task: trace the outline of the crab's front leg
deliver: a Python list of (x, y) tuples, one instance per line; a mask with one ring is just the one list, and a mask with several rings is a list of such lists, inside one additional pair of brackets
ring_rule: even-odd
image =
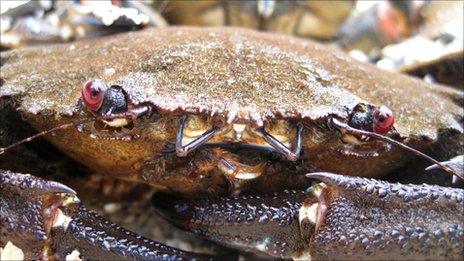
[(104, 219), (96, 213), (85, 209), (80, 203), (73, 190), (66, 186), (57, 182), (49, 181), (32, 176), (4, 171), (0, 171), (0, 186), (1, 190), (0, 199), (0, 242), (4, 252), (1, 258), (11, 259), (49, 259), (68, 260), (69, 258), (119, 260), (123, 259), (142, 260), (163, 260), (190, 259), (206, 260), (212, 258), (206, 255), (188, 253), (150, 240), (137, 235)]
[(464, 253), (464, 210), (463, 199), (464, 190), (426, 185), (412, 185), (392, 184), (381, 181), (322, 173), (316, 173), (309, 176), (324, 182), (307, 192), (286, 191), (268, 195), (242, 196), (194, 201), (165, 197), (161, 194), (155, 195), (154, 203), (162, 214), (179, 226), (209, 238), (220, 243), (285, 258), (338, 259), (461, 259)]

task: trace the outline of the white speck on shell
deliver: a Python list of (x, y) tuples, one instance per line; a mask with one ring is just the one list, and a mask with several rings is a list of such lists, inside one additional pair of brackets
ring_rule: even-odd
[(115, 74), (116, 72), (114, 68), (105, 68), (104, 73), (106, 76), (111, 76)]

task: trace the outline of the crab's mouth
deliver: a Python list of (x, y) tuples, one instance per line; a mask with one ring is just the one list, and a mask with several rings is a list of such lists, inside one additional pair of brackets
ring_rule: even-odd
[[(203, 139), (208, 138), (200, 145), (207, 145), (223, 147), (234, 149), (239, 148), (249, 148), (261, 151), (280, 153), (288, 159), (294, 162), (298, 157), (301, 149), (303, 137), (303, 129), (302, 125), (294, 124), (284, 120), (277, 120), (268, 126), (262, 127), (257, 127), (240, 123), (232, 123), (226, 126), (216, 127), (197, 116), (188, 116), (180, 123), (177, 143), (185, 147), (188, 144), (194, 144)], [(345, 128), (349, 125), (335, 119), (330, 122), (331, 126), (340, 133), (339, 137), (344, 144), (358, 146), (370, 145), (373, 140), (368, 136), (361, 133), (347, 132)]]
[(194, 115), (180, 117), (176, 138), (176, 153), (180, 156), (186, 156), (190, 151), (203, 145), (209, 145), (227, 147), (233, 147), (250, 148), (267, 151), (274, 151), (280, 153), (293, 162), (298, 159), (301, 148), (303, 125), (293, 126), (284, 120), (277, 120), (268, 126), (260, 127), (253, 126), (241, 123), (234, 123), (222, 125), (212, 125), (209, 121)]
[[(249, 126), (245, 124), (237, 124), (235, 123), (224, 127), (219, 130), (217, 135), (206, 143), (207, 144), (221, 146), (232, 147), (236, 144), (239, 145), (243, 145), (243, 148), (254, 148), (260, 150), (273, 150), (273, 147), (263, 139), (260, 131)], [(210, 129), (194, 130), (186, 128), (184, 131), (182, 139), (182, 144), (188, 144), (195, 140), (199, 138)], [(286, 134), (278, 134), (272, 135), (275, 139), (287, 147), (291, 147), (290, 138), (291, 140), (290, 133)]]

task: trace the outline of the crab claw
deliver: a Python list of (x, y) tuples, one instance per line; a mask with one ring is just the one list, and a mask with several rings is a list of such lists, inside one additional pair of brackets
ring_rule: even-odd
[(80, 203), (74, 191), (66, 186), (56, 182), (44, 180), (33, 176), (4, 171), (0, 171), (0, 186), (1, 190), (0, 199), (0, 236), (1, 246), (5, 248), (2, 253), (2, 258), (13, 259), (41, 259), (45, 260), (52, 259), (64, 260), (73, 259), (95, 259), (118, 260), (124, 259), (145, 260), (161, 260), (192, 259), (204, 260), (211, 259), (210, 256), (185, 252), (150, 240), (137, 235), (106, 220), (94, 212), (86, 210)]
[[(453, 175), (453, 183), (456, 183), (458, 177), (460, 178), (464, 177), (464, 155), (459, 155), (447, 161), (443, 162), (441, 162), (441, 164), (448, 167), (453, 170), (454, 174), (455, 172), (459, 176)], [(426, 168), (427, 171), (437, 169), (441, 169), (440, 165), (434, 164)]]
[(390, 260), (419, 259), (448, 260), (461, 258), (464, 250), (464, 207), (463, 202), (464, 190), (433, 185), (414, 185), (394, 184), (373, 179), (357, 178), (327, 173), (313, 173), (306, 176), (321, 181), (327, 185), (327, 193), (328, 210), (321, 227), (312, 238), (312, 255), (321, 258), (348, 259), (386, 259)]
[(51, 227), (58, 223), (63, 221), (59, 208), (67, 203), (77, 203), (78, 201), (73, 190), (64, 185), (56, 182), (39, 179), (30, 175), (26, 175), (18, 174), (7, 171), (0, 171), (0, 186), (1, 190), (0, 203), (0, 230), (2, 246), (8, 242), (10, 246), (14, 245), (17, 249), (14, 254), (14, 259), (35, 259), (39, 258), (43, 259), (47, 259), (49, 255), (49, 250), (47, 244), (50, 238), (50, 231)]
[(158, 213), (179, 227), (201, 235), (215, 242), (228, 246), (256, 252), (264, 252), (275, 257), (287, 257), (300, 254), (308, 243), (310, 232), (314, 227), (310, 224), (301, 227), (298, 216), (300, 209), (311, 196), (303, 191), (284, 191), (273, 194), (260, 196), (256, 195), (238, 196), (231, 198), (223, 198), (191, 200), (173, 197), (163, 193), (154, 194), (153, 202)]
[(158, 212), (178, 226), (222, 244), (255, 252), (265, 253), (275, 257), (303, 259), (343, 259), (460, 259), (463, 254), (464, 231), (463, 202), (464, 190), (437, 186), (392, 184), (382, 181), (345, 176), (327, 173), (312, 173), (307, 176), (323, 182), (315, 185), (307, 191), (286, 191), (267, 195), (237, 196), (230, 198), (204, 199), (195, 200), (168, 197), (164, 194), (155, 194), (153, 201)]

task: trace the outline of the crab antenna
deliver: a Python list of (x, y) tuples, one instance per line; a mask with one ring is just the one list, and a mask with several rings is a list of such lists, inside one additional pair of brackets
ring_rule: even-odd
[(410, 147), (403, 143), (395, 140), (389, 137), (372, 132), (357, 129), (350, 126), (332, 117), (332, 123), (335, 127), (344, 132), (350, 134), (359, 135), (363, 135), (395, 145), (396, 145), (421, 157), (422, 157), (433, 163), (441, 168), (449, 174), (458, 176), (460, 179), (464, 180), (464, 176), (460, 173), (456, 173), (455, 171), (429, 156), (411, 147)]
[(0, 155), (11, 149), (16, 147), (24, 143), (26, 143), (36, 139), (45, 135), (51, 133), (70, 127), (75, 126), (82, 124), (99, 120), (110, 120), (119, 118), (134, 119), (139, 116), (148, 111), (150, 109), (146, 106), (142, 107), (137, 109), (139, 110), (130, 111), (122, 113), (106, 115), (97, 116), (76, 121), (75, 122), (67, 123), (57, 126), (48, 130), (43, 131), (24, 139), (2, 148), (0, 148)]

